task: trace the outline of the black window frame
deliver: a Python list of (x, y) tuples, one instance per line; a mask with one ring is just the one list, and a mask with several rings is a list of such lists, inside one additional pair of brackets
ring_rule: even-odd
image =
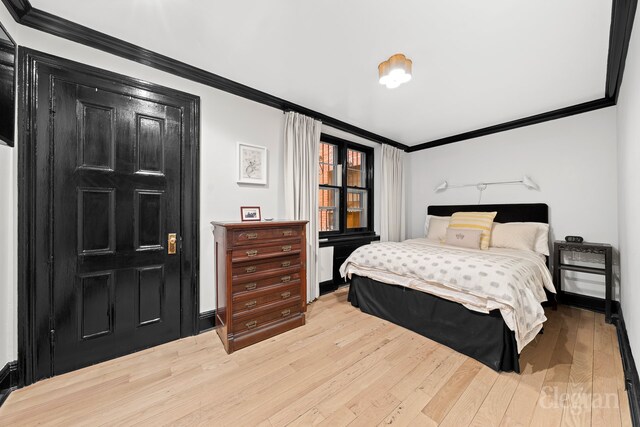
[[(342, 165), (342, 186), (318, 185), (318, 191), (323, 188), (339, 190), (340, 204), (338, 208), (339, 216), (339, 229), (330, 231), (319, 231), (319, 238), (326, 238), (350, 236), (374, 235), (374, 214), (373, 210), (374, 204), (374, 148), (356, 143), (347, 140), (323, 133), (320, 138), (321, 142), (332, 144), (337, 146), (338, 158), (338, 164)], [(349, 149), (360, 151), (365, 154), (365, 161), (367, 200), (367, 227), (347, 229), (346, 225), (347, 213), (347, 197), (348, 189), (363, 189), (360, 187), (349, 187), (347, 180), (347, 166), (345, 160)]]

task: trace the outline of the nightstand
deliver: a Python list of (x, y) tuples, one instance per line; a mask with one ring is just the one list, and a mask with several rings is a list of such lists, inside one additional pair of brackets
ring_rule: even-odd
[[(605, 321), (610, 324), (612, 316), (611, 310), (612, 304), (612, 246), (608, 244), (596, 243), (571, 243), (563, 241), (554, 241), (554, 261), (553, 273), (554, 283), (557, 287), (558, 299), (562, 302), (564, 294), (562, 287), (562, 271), (573, 271), (601, 275), (605, 276)], [(605, 264), (604, 268), (600, 268), (576, 265), (566, 264), (561, 262), (563, 251), (599, 254), (605, 255)]]

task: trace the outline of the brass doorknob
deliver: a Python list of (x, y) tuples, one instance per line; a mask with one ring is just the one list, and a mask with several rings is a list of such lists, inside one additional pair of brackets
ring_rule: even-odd
[(177, 234), (175, 233), (169, 233), (168, 236), (168, 254), (176, 254), (177, 248)]

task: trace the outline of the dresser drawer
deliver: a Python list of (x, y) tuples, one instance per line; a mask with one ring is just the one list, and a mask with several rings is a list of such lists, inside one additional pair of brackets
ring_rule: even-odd
[(278, 285), (299, 284), (300, 275), (299, 271), (290, 270), (284, 273), (256, 280), (245, 280), (237, 283), (234, 281), (232, 285), (232, 290), (234, 298), (237, 294), (244, 293), (248, 293), (266, 288), (271, 286)]
[(300, 238), (302, 229), (299, 227), (283, 227), (281, 228), (262, 229), (244, 230), (237, 230), (232, 233), (232, 241), (234, 245), (241, 245), (258, 243), (266, 241), (272, 241), (280, 239)]
[(246, 292), (234, 295), (233, 300), (233, 312), (234, 317), (241, 316), (250, 311), (255, 311), (276, 303), (300, 298), (300, 284), (296, 281), (295, 283), (271, 288), (264, 288), (260, 290), (251, 292)]
[(279, 257), (276, 259), (268, 259), (258, 260), (254, 262), (248, 262), (240, 264), (233, 264), (232, 273), (234, 278), (247, 274), (259, 273), (271, 270), (294, 267), (300, 267), (301, 265), (299, 253), (295, 255), (284, 257)]
[(283, 241), (282, 243), (260, 246), (254, 246), (242, 248), (234, 248), (232, 251), (232, 262), (241, 262), (266, 258), (279, 255), (296, 254), (300, 252), (301, 248), (301, 243), (298, 239), (294, 241)]
[(250, 314), (240, 319), (233, 321), (233, 333), (239, 333), (247, 331), (251, 331), (278, 321), (285, 320), (300, 313), (301, 311), (301, 306), (299, 298), (289, 304), (281, 306), (276, 309), (252, 315)]

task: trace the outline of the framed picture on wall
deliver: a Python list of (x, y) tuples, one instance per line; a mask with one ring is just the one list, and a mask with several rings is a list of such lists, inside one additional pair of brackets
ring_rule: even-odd
[(242, 221), (261, 221), (261, 212), (260, 207), (241, 207), (241, 217)]
[(266, 185), (267, 181), (267, 151), (266, 147), (259, 146), (242, 143), (238, 143), (238, 183), (251, 184)]

